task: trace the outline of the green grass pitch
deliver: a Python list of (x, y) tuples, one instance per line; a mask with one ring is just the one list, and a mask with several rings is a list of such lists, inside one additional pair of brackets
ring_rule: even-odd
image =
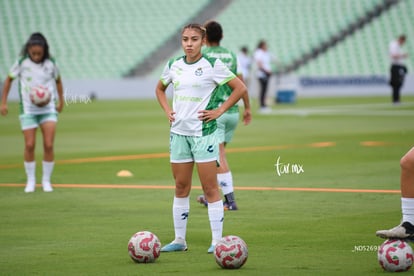
[[(299, 99), (297, 103), (273, 106), (273, 114), (261, 115), (254, 110), (253, 122), (248, 126), (239, 125), (233, 141), (228, 147), (228, 157), (233, 174), (239, 211), (225, 212), (224, 235), (238, 235), (248, 243), (249, 255), (246, 265), (236, 271), (222, 270), (207, 252), (211, 237), (206, 208), (198, 204), (195, 199), (200, 193), (200, 185), (195, 171), (194, 177), (187, 239), (189, 252), (163, 253), (154, 264), (134, 264), (127, 254), (127, 243), (132, 234), (141, 230), (153, 231), (164, 245), (173, 239), (172, 213), (173, 183), (168, 157), (169, 125), (156, 100), (134, 101), (97, 101), (86, 104), (78, 102), (67, 105), (59, 120), (55, 144), (56, 164), (52, 179), (55, 186), (54, 193), (43, 193), (40, 187), (32, 194), (24, 194), (23, 137), (19, 128), (17, 103), (9, 103), (9, 116), (0, 118), (0, 275), (212, 275), (350, 275), (380, 275), (384, 273), (376, 261), (376, 249), (383, 241), (375, 236), (376, 229), (395, 227), (400, 221), (399, 162), (402, 155), (413, 146), (414, 96), (404, 96), (402, 106), (392, 106), (389, 97), (328, 98)], [(42, 145), (39, 131), (37, 138), (36, 158), (38, 183), (41, 176)], [(133, 177), (121, 178), (116, 175), (119, 170), (130, 170)]]

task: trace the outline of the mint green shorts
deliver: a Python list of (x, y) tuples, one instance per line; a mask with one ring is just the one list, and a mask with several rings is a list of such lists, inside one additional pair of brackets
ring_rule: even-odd
[(219, 161), (219, 150), (217, 138), (217, 130), (215, 132), (209, 135), (200, 137), (194, 136), (185, 136), (173, 133), (170, 134), (170, 163), (183, 163), (194, 162), (199, 163), (215, 161)]
[(238, 112), (232, 113), (228, 113), (226, 112), (216, 119), (217, 123), (218, 140), (220, 144), (226, 142), (224, 143), (229, 143), (232, 139), (235, 131), (237, 127), (239, 120), (239, 114)]
[(51, 121), (56, 122), (58, 118), (57, 113), (47, 113), (45, 114), (23, 114), (19, 116), (19, 117), (21, 124), (21, 129), (24, 130), (30, 129), (37, 128), (42, 124), (47, 121)]

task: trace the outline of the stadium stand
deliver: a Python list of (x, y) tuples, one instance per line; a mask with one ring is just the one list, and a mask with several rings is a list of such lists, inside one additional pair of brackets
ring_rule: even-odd
[[(129, 75), (158, 77), (166, 61), (165, 57), (154, 57), (153, 53), (163, 49), (171, 37), (175, 37), (183, 25), (191, 21), (204, 22), (206, 18), (213, 18), (221, 22), (224, 28), (224, 38), (221, 44), (237, 52), (242, 45), (247, 45), (251, 51), (255, 49), (257, 42), (261, 39), (266, 39), (270, 49), (284, 66), (293, 64), (302, 57), (307, 57), (306, 61), (294, 68), (296, 73), (302, 75), (355, 75), (388, 74), (388, 60), (387, 51), (389, 41), (401, 33), (407, 34), (408, 38), (405, 47), (409, 53), (414, 53), (414, 39), (409, 35), (414, 33), (414, 0), (343, 0), (339, 1), (327, 0), (226, 0), (229, 4), (202, 16), (202, 12), (213, 6), (221, 5), (224, 0), (154, 0), (150, 1), (130, 0), (73, 0), (69, 1), (41, 0), (37, 1), (25, 0), (2, 0), (0, 4), (0, 26), (3, 26), (0, 41), (0, 74), (4, 76), (18, 55), (23, 44), (32, 32), (41, 31), (46, 35), (51, 46), (51, 50), (60, 65), (63, 76), (68, 79), (108, 79), (121, 78)], [(334, 37), (342, 34), (344, 29), (354, 24), (363, 17), (375, 11), (376, 7), (391, 1), (399, 2), (371, 20), (318, 55), (310, 56), (312, 50)], [(168, 56), (181, 54), (179, 39), (167, 50)], [(408, 61), (408, 69), (414, 69), (413, 58)]]
[[(309, 57), (315, 48), (324, 44), (336, 37), (344, 36), (330, 47), (318, 55), (295, 67), (295, 74), (304, 75), (361, 75), (388, 74), (388, 45), (391, 40), (402, 33), (408, 34), (413, 33), (414, 17), (410, 15), (414, 10), (414, 1), (408, 0), (347, 0), (342, 1), (320, 0), (293, 0), (289, 1), (277, 0), (257, 0), (253, 2), (248, 0), (233, 0), (231, 5), (215, 18), (224, 26), (224, 37), (222, 45), (236, 52), (243, 45), (247, 45), (252, 52), (255, 48), (257, 43), (260, 39), (267, 39), (270, 51), (276, 55), (283, 66), (288, 66), (305, 56)], [(408, 39), (405, 48), (409, 53), (414, 52), (414, 39)], [(345, 37), (343, 34), (350, 26), (352, 31)], [(378, 11), (380, 5), (391, 8)], [(275, 66), (275, 71), (284, 71), (280, 66)], [(153, 74), (157, 76), (161, 70), (160, 66)], [(414, 68), (411, 59), (408, 64), (408, 68)], [(395, 7), (389, 4), (396, 2)], [(365, 18), (366, 22), (360, 22)]]
[[(334, 47), (318, 58), (302, 67), (296, 73), (303, 75), (364, 75), (387, 74), (389, 66), (388, 51), (388, 45), (391, 40), (403, 33), (408, 35), (413, 33), (414, 19), (408, 14), (413, 14), (414, 10), (414, 2), (403, 0), (396, 5), (391, 7), (388, 11), (373, 20), (362, 28)], [(414, 52), (414, 41), (411, 40), (404, 46), (409, 53)], [(414, 63), (412, 59), (407, 59), (408, 67), (413, 68)]]
[[(217, 18), (223, 23), (226, 33), (222, 44), (236, 50), (242, 45), (248, 45), (251, 50), (255, 49), (258, 39), (267, 39), (270, 51), (274, 53), (282, 64), (288, 65), (325, 41), (342, 32), (346, 27), (356, 23), (368, 13), (375, 11), (377, 6), (387, 3), (387, 0), (353, 0), (341, 1), (319, 0), (312, 1), (300, 0), (286, 1), (256, 0), (254, 6), (247, 0), (239, 0), (233, 2), (231, 6)], [(401, 0), (394, 6), (369, 22), (332, 47), (323, 54), (318, 56), (299, 68), (295, 73), (302, 75), (356, 75), (388, 73), (388, 58), (387, 51), (389, 41), (401, 33), (411, 34), (414, 21), (414, 17), (410, 15), (414, 5), (414, 1), (406, 0)], [(411, 52), (414, 45), (414, 39), (407, 39), (407, 51)], [(243, 19), (234, 24), (238, 17)]]
[(93, 79), (120, 78), (155, 49), (162, 45), (164, 41), (190, 18), (201, 10), (210, 0), (156, 0), (146, 1), (124, 0), (115, 1), (109, 0), (75, 0), (67, 1), (43, 0), (39, 1), (25, 0), (2, 0), (0, 4), (0, 26), (3, 26), (0, 41), (0, 74), (4, 76), (13, 62), (17, 59), (21, 48), (31, 33), (39, 31), (45, 34), (51, 47), (51, 51), (58, 61), (64, 77), (70, 79)]

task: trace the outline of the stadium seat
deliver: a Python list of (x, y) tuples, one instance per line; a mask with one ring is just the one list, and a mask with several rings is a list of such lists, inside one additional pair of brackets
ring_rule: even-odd
[(145, 1), (123, 0), (118, 1), (104, 0), (81, 0), (61, 1), (47, 0), (41, 1), (21, 0), (17, 1), (6, 0), (0, 4), (0, 25), (5, 26), (0, 39), (0, 74), (5, 75), (12, 64), (17, 58), (21, 48), (32, 32), (40, 31), (45, 35), (50, 45), (52, 54), (56, 57), (64, 77), (68, 79), (104, 78), (120, 78), (161, 44), (181, 26), (201, 10), (209, 0), (159, 0)]
[[(1, 2), (0, 15), (0, 25), (4, 26), (0, 40), (0, 74), (4, 76), (19, 54), (22, 46), (32, 32), (40, 31), (46, 35), (50, 44), (52, 54), (56, 57), (64, 77), (68, 79), (94, 79), (121, 78), (160, 46), (184, 24), (193, 18), (208, 4), (213, 3), (209, 0), (159, 0), (145, 1), (123, 0), (118, 1), (104, 0), (41, 1), (21, 0), (17, 1), (6, 0)], [(335, 34), (382, 2), (382, 0), (351, 0), (343, 1), (321, 0), (234, 0), (220, 13), (213, 17), (222, 24), (224, 29), (224, 38), (221, 44), (237, 53), (244, 44), (253, 52), (259, 40), (264, 39), (268, 42), (269, 49), (283, 65), (289, 64)], [(355, 33), (298, 69), (295, 73), (307, 75), (366, 74), (388, 74), (388, 43), (401, 33), (414, 34), (414, 0), (401, 0), (399, 4), (395, 5)], [(166, 61), (153, 61), (160, 65), (148, 74), (158, 78)], [(408, 39), (405, 47), (408, 53), (414, 53), (414, 39)], [(408, 68), (414, 68), (414, 59), (408, 59)], [(177, 37), (177, 50), (175, 55), (180, 55), (179, 41)], [(171, 12), (172, 6), (175, 12)]]

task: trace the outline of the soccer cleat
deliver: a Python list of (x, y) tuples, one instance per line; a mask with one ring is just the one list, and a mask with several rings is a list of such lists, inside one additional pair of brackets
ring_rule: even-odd
[(43, 181), (45, 182), (42, 182), (43, 191), (46, 192), (52, 192), (53, 190), (51, 183), (49, 182)]
[(405, 239), (410, 238), (410, 239), (414, 238), (414, 225), (413, 225), (409, 222), (404, 222), (399, 225), (391, 229), (387, 230), (380, 230), (376, 232), (377, 236), (385, 239), (396, 238), (401, 239)]
[(213, 253), (215, 249), (215, 245), (212, 244), (208, 249), (207, 252), (209, 254)]
[(204, 196), (205, 195), (201, 195), (197, 197), (197, 202), (198, 202), (203, 205), (207, 207), (208, 205), (208, 203)]
[(187, 247), (185, 243), (184, 244), (171, 242), (163, 247), (162, 247), (160, 251), (163, 252), (168, 252), (183, 251), (187, 251), (188, 248)]
[(31, 193), (35, 191), (36, 183), (31, 181), (28, 181), (25, 187), (25, 193)]
[(224, 205), (224, 210), (234, 211), (238, 210), (238, 208), (236, 202), (232, 201), (234, 202), (228, 203), (230, 202), (224, 202), (223, 207)]

